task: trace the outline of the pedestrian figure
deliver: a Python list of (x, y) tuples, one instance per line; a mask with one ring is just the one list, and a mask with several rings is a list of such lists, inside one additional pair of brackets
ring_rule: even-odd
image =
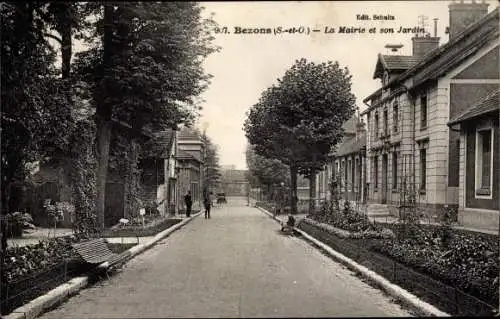
[(184, 197), (185, 204), (186, 208), (186, 217), (190, 217), (192, 206), (192, 200), (191, 193), (188, 189), (188, 191)]
[(288, 215), (288, 219), (286, 223), (286, 224), (283, 222), (281, 222), (281, 231), (287, 233), (291, 233), (293, 232), (293, 228), (295, 225), (295, 219), (292, 215)]
[(210, 218), (210, 211), (212, 204), (213, 197), (212, 192), (208, 193), (209, 192), (205, 193), (204, 201), (205, 211), (205, 219)]

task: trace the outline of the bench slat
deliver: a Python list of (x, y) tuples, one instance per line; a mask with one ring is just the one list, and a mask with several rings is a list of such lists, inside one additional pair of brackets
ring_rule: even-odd
[(99, 239), (97, 239), (73, 245), (73, 247), (78, 253), (87, 263), (96, 264), (102, 263), (111, 259), (119, 255), (112, 252), (103, 240)]

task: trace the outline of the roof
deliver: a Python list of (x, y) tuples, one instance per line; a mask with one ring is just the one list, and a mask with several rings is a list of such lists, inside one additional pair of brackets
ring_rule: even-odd
[(151, 140), (147, 142), (144, 146), (146, 157), (153, 157), (166, 158), (170, 156), (170, 152), (173, 144), (174, 138), (174, 130), (170, 129), (165, 130), (153, 133), (153, 136)]
[(479, 116), (492, 112), (499, 111), (500, 106), (500, 90), (498, 89), (489, 93), (484, 97), (475, 103), (470, 107), (460, 114), (453, 119), (448, 122), (448, 125), (452, 125), (457, 124), (464, 121), (470, 120)]
[(414, 66), (392, 81), (389, 82), (388, 86), (398, 83), (412, 76), (416, 76), (413, 85), (414, 87), (429, 79), (439, 77), (476, 52), (490, 41), (498, 38), (498, 33), (499, 29), (498, 22), (499, 9), (498, 7), (478, 21), (472, 24), (457, 35), (449, 42), (439, 48), (432, 51), (426, 55)]
[(201, 139), (199, 135), (194, 129), (186, 127), (184, 127), (180, 129), (179, 134), (179, 140), (200, 140), (201, 142)]
[(348, 120), (343, 124), (342, 128), (344, 129), (344, 133), (356, 133), (356, 125), (358, 122), (359, 120), (355, 113), (349, 120)]
[(334, 153), (333, 155), (338, 157), (360, 152), (361, 151), (366, 147), (366, 133), (364, 132), (360, 137), (358, 140), (355, 136), (344, 137), (343, 141), (342, 142)]
[(377, 64), (375, 70), (373, 77), (374, 79), (380, 77), (383, 73), (384, 70), (395, 71), (404, 71), (408, 69), (414, 65), (418, 62), (419, 58), (415, 56), (399, 55), (386, 55), (378, 54)]
[[(498, 7), (478, 21), (472, 24), (454, 37), (451, 41), (425, 55), (415, 64), (400, 75), (390, 80), (388, 84), (384, 85), (382, 89), (393, 87), (399, 85), (405, 80), (411, 77), (414, 77), (411, 89), (412, 88), (422, 84), (428, 80), (441, 76), (472, 55), (493, 40), (498, 39), (499, 33), (498, 19), (499, 15), (499, 9)], [(362, 101), (366, 103), (374, 94), (373, 93)]]
[(201, 163), (202, 162), (201, 158), (197, 153), (197, 152), (179, 149), (176, 158), (182, 160), (195, 160)]

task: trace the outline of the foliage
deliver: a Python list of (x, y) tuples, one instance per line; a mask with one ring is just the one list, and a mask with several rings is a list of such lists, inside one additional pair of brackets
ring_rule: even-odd
[(312, 219), (321, 223), (325, 223), (344, 230), (352, 232), (381, 232), (383, 228), (369, 220), (367, 216), (353, 209), (349, 203), (349, 201), (345, 201), (343, 210), (340, 211), (336, 209), (336, 205), (331, 202), (325, 202), (319, 211), (309, 216)]
[[(201, 19), (201, 7), (195, 3), (171, 2), (123, 2), (114, 4), (110, 18), (113, 37), (109, 52), (111, 64), (105, 66), (102, 57), (105, 45), (103, 22), (103, 16), (99, 17), (95, 23), (97, 34), (103, 41), (93, 43), (90, 49), (76, 55), (75, 67), (85, 80), (92, 84), (94, 91), (107, 96), (106, 104), (112, 107), (112, 116), (140, 129), (144, 125), (152, 125), (156, 127), (172, 127), (180, 123), (192, 121), (196, 111), (200, 108), (194, 107), (198, 95), (205, 90), (211, 76), (204, 74), (202, 64), (204, 58), (219, 49), (211, 44), (213, 38), (208, 30), (215, 22)], [(102, 82), (98, 77), (102, 73)]]
[(107, 229), (103, 232), (103, 237), (125, 237), (148, 236), (153, 236), (160, 232), (165, 230), (182, 221), (182, 219), (171, 218), (160, 216), (146, 216), (144, 227), (140, 218), (135, 218), (128, 224), (124, 226), (116, 225), (111, 228)]
[[(107, 178), (110, 137), (110, 122), (112, 118), (127, 123), (131, 128), (131, 136), (126, 136), (127, 140), (135, 139), (140, 131), (146, 127), (156, 131), (175, 127), (181, 123), (192, 123), (199, 109), (198, 95), (204, 91), (209, 83), (210, 75), (204, 73), (203, 62), (207, 55), (218, 50), (211, 43), (213, 39), (210, 30), (214, 21), (201, 19), (201, 7), (195, 2), (122, 2), (110, 4), (104, 4), (103, 14), (98, 15), (95, 24), (95, 37), (102, 41), (90, 43), (90, 49), (77, 55), (75, 68), (90, 85), (96, 110), (97, 135), (96, 140), (96, 148), (98, 153), (97, 178), (98, 193), (96, 207), (99, 223), (103, 224), (105, 182)], [(133, 177), (137, 172), (130, 172), (129, 176)]]
[(330, 209), (338, 210), (336, 211), (340, 210), (340, 202), (341, 198), (340, 187), (341, 187), (340, 182), (341, 180), (339, 176), (332, 176), (332, 180), (330, 181), (329, 186), (331, 196), (330, 203), (333, 207)]
[(74, 206), (67, 202), (57, 202), (53, 204), (51, 203), (51, 199), (47, 199), (44, 203), (44, 206), (46, 213), (53, 223), (56, 224), (60, 221), (63, 220), (64, 216), (68, 214), (72, 215), (74, 212)]
[(1, 28), (2, 38), (2, 88), (1, 92), (2, 108), (1, 114), (2, 128), (2, 202), (8, 202), (8, 192), (10, 185), (15, 179), (23, 180), (26, 172), (25, 167), (28, 162), (33, 161), (65, 151), (69, 146), (67, 137), (73, 130), (74, 122), (71, 116), (71, 97), (67, 81), (55, 77), (57, 73), (53, 66), (55, 59), (55, 54), (44, 37), (44, 24), (38, 12), (42, 4), (38, 3), (7, 3), (2, 6), (0, 10), (2, 24)]
[(18, 237), (22, 236), (24, 230), (29, 229), (34, 229), (33, 220), (31, 215), (27, 213), (19, 212), (15, 212), (13, 213), (9, 213), (6, 215), (7, 231), (7, 236), (12, 237)]
[(332, 225), (316, 221), (316, 220), (308, 218), (304, 218), (303, 222), (310, 224), (327, 232), (341, 238), (362, 239), (372, 238), (373, 239), (389, 239), (395, 236), (393, 232), (389, 229), (385, 228), (381, 228), (377, 230), (370, 229), (366, 229), (361, 231), (350, 231), (336, 227)]
[[(296, 175), (298, 171), (308, 177), (314, 179), (317, 171), (323, 168), (331, 148), (342, 140), (342, 124), (351, 117), (354, 112), (355, 97), (351, 92), (351, 76), (346, 68), (342, 70), (337, 62), (329, 62), (317, 64), (300, 58), (290, 69), (286, 71), (282, 79), (262, 93), (261, 98), (248, 112), (244, 127), (247, 138), (257, 154), (270, 158), (277, 159), (290, 167), (292, 194), (292, 211), (296, 212)], [(311, 185), (315, 184), (311, 179)]]
[(7, 282), (11, 282), (21, 277), (32, 274), (57, 264), (67, 259), (78, 257), (70, 245), (76, 241), (76, 239), (69, 237), (58, 237), (51, 239), (42, 241), (36, 244), (22, 247), (13, 247), (8, 249), (6, 253), (5, 264), (5, 277), (1, 279)]
[(95, 174), (96, 170), (96, 159), (93, 146), (95, 135), (95, 124), (88, 118), (79, 122), (71, 140), (73, 146), (71, 150), (70, 156), (72, 160), (72, 166), (70, 172), (70, 176), (72, 187), (72, 197), (75, 208), (75, 218), (73, 222), (73, 231), (77, 237), (89, 238), (98, 231), (95, 211), (96, 189), (96, 178)]
[(246, 161), (248, 169), (251, 175), (256, 178), (256, 185), (251, 186), (265, 186), (278, 185), (282, 183), (289, 185), (290, 180), (289, 175), (289, 171), (288, 167), (276, 159), (272, 159), (256, 154), (256, 153), (251, 145), (247, 145), (246, 152)]
[(207, 186), (211, 189), (216, 189), (220, 185), (221, 181), (220, 163), (218, 151), (218, 147), (212, 141), (209, 136), (208, 137), (204, 131), (201, 135), (202, 142), (204, 143), (205, 152), (204, 157), (204, 166), (203, 185)]
[(455, 230), (451, 232), (448, 245), (443, 245), (442, 231), (439, 226), (420, 227), (418, 234), (413, 237), (398, 241), (390, 240), (374, 243), (373, 249), (390, 257), (406, 265), (419, 270), (439, 280), (456, 287), (474, 296), (492, 304), (496, 303), (498, 299), (498, 275), (499, 271), (498, 260), (498, 239), (492, 236), (466, 232), (460, 232)]

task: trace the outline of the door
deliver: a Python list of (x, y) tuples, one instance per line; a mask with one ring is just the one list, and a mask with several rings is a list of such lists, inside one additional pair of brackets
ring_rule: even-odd
[(119, 223), (119, 220), (124, 217), (124, 185), (120, 183), (106, 183), (105, 210), (105, 215), (104, 217), (105, 227), (109, 227)]
[(381, 203), (386, 205), (387, 201), (387, 186), (388, 178), (387, 174), (388, 170), (388, 155), (384, 154), (382, 158), (382, 178), (381, 183), (382, 181), (381, 190)]

